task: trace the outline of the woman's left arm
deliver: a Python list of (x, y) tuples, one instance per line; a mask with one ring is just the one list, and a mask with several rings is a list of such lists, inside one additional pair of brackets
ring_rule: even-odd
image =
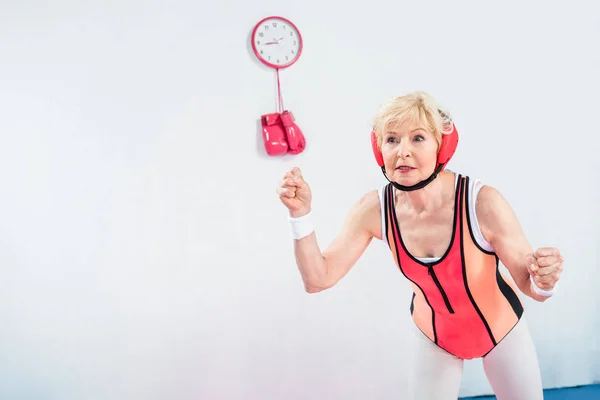
[(525, 235), (513, 210), (497, 189), (484, 185), (479, 192), (476, 202), (476, 212), (482, 235), (487, 242), (491, 244), (503, 265), (507, 268), (516, 284), (523, 293), (537, 301), (543, 302), (549, 297), (537, 294), (532, 286), (531, 277), (538, 288), (547, 291), (553, 290), (563, 269), (563, 259), (558, 249), (551, 247), (540, 248), (534, 252)]

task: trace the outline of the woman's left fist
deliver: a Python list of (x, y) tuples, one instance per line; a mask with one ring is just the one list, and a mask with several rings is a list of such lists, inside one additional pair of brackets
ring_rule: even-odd
[(534, 254), (528, 257), (528, 267), (531, 275), (536, 285), (543, 290), (549, 290), (553, 289), (559, 279), (563, 269), (563, 258), (560, 254), (559, 250), (555, 248), (547, 247), (536, 250)]

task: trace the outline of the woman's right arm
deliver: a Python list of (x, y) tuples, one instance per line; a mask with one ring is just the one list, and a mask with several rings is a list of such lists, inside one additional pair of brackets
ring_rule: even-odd
[[(347, 216), (340, 232), (326, 250), (322, 252), (318, 244), (315, 231), (299, 239), (294, 239), (294, 250), (297, 265), (301, 274), (305, 289), (309, 293), (316, 293), (334, 286), (338, 281), (344, 277), (360, 258), (371, 241), (373, 237), (381, 238), (381, 223), (380, 204), (377, 191), (371, 191), (354, 204)], [(310, 213), (310, 189), (302, 177), (298, 169), (291, 170), (292, 178), (286, 175), (280, 194), (282, 201), (290, 210), (290, 217), (295, 218), (300, 218)]]

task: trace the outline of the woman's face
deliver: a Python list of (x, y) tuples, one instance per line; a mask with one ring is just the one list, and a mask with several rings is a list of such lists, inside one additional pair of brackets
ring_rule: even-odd
[(428, 130), (422, 125), (412, 121), (407, 121), (394, 130), (389, 130), (385, 132), (382, 139), (381, 150), (383, 156), (386, 173), (391, 180), (401, 185), (410, 186), (428, 178), (435, 170), (437, 163), (437, 156), (439, 144), (433, 133)]

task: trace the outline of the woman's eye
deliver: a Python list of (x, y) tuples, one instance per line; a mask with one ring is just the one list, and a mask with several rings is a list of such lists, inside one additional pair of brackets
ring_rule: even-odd
[(396, 141), (396, 138), (392, 137), (388, 137), (386, 141), (388, 143), (392, 143)]
[(420, 142), (421, 141), (425, 140), (423, 136), (419, 135), (417, 135), (416, 137), (415, 135), (415, 140)]

